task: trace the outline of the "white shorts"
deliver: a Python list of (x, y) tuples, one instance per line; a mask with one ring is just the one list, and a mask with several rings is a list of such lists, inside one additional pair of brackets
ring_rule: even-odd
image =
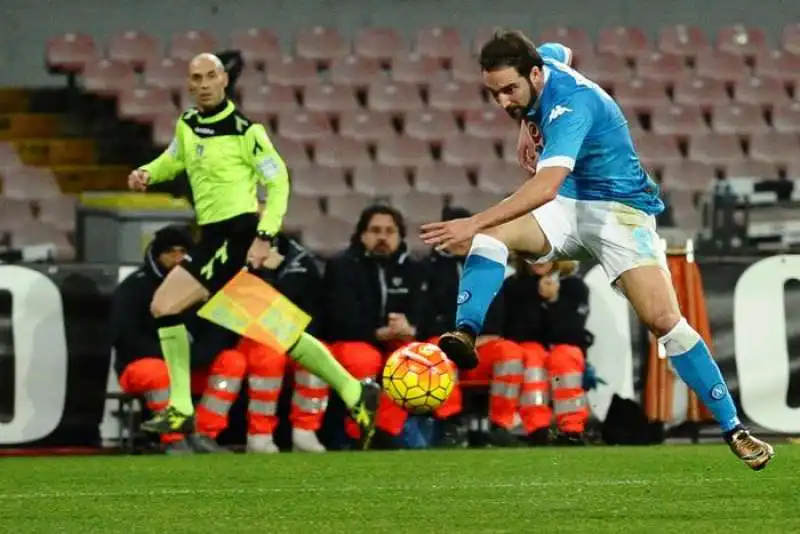
[(557, 196), (555, 199), (532, 212), (551, 246), (551, 253), (538, 259), (537, 263), (566, 259), (580, 260), (592, 257), (600, 263), (613, 284), (627, 270), (642, 266), (656, 265), (669, 272), (665, 252), (656, 230), (655, 217), (615, 201), (586, 201)]

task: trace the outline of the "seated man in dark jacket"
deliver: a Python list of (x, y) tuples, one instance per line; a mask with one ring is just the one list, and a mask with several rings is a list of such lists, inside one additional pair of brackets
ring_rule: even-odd
[[(348, 249), (329, 261), (325, 273), (325, 325), (326, 339), (332, 342), (331, 350), (344, 367), (358, 379), (379, 376), (386, 357), (393, 351), (418, 338), (417, 332), (424, 302), (424, 277), (422, 265), (409, 257), (404, 240), (406, 230), (402, 215), (396, 209), (383, 205), (368, 207), (362, 212)], [(396, 436), (402, 432), (407, 413), (382, 394), (375, 425), (380, 431)], [(353, 437), (355, 429), (348, 424), (347, 432)]]
[(504, 334), (510, 339), (519, 342), (525, 352), (524, 373), (520, 403), (520, 416), (531, 443), (542, 444), (548, 441), (553, 411), (560, 433), (559, 440), (566, 443), (579, 443), (589, 414), (589, 409), (583, 386), (583, 376), (585, 368), (585, 351), (591, 345), (592, 335), (585, 329), (589, 308), (589, 289), (577, 274), (577, 263), (569, 261), (541, 264), (532, 264), (520, 259), (516, 264), (516, 273), (505, 281), (504, 289), (506, 308)]

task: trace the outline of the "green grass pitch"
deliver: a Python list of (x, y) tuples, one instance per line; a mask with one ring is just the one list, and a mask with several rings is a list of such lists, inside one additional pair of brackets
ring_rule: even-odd
[(762, 472), (752, 472), (721, 445), (678, 445), (635, 448), (594, 447), (503, 450), (341, 453), (317, 455), (287, 454), (265, 456), (234, 454), (225, 455), (49, 458), (0, 458), (0, 532), (19, 533), (246, 533), (468, 533), (629, 532), (633, 533), (800, 532), (800, 445), (780, 445), (773, 463)]

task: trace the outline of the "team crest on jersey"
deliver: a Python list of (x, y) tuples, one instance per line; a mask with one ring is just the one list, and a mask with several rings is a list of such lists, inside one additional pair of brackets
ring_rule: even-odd
[(535, 151), (540, 154), (543, 149), (544, 143), (543, 136), (537, 124), (532, 121), (525, 120), (524, 123), (527, 131), (534, 145)]

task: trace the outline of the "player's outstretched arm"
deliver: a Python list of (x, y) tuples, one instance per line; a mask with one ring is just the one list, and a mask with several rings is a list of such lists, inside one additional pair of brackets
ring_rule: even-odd
[(266, 202), (258, 229), (270, 235), (275, 235), (280, 229), (285, 215), (287, 211), (290, 188), (287, 166), (271, 142), (263, 126), (259, 124), (253, 124), (248, 130), (246, 134), (248, 146), (250, 147), (251, 162), (261, 182), (266, 188)]
[(185, 170), (184, 156), (182, 146), (182, 135), (183, 123), (181, 119), (177, 120), (174, 137), (165, 151), (154, 160), (140, 167), (132, 175), (137, 171), (143, 171), (147, 173), (147, 177), (145, 185), (150, 185), (171, 180)]

